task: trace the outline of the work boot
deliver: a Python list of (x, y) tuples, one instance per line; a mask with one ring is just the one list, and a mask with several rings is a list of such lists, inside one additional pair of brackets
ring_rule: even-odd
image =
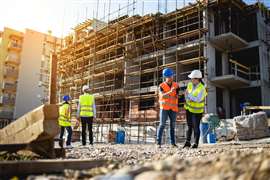
[(67, 144), (66, 149), (72, 149), (74, 147), (72, 145), (68, 145)]
[(62, 149), (63, 147), (64, 142), (63, 141), (65, 140), (61, 139), (59, 141), (59, 145)]
[(171, 144), (171, 147), (173, 148), (177, 148), (179, 147), (175, 144)]
[(190, 142), (188, 142), (186, 141), (183, 147), (184, 148), (188, 147), (188, 149), (191, 145)]
[(198, 144), (193, 144), (192, 147), (194, 149), (198, 148)]

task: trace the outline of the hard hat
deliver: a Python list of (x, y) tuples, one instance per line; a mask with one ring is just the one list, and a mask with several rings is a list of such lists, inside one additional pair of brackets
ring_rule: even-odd
[(163, 77), (170, 77), (174, 75), (174, 74), (173, 70), (169, 68), (165, 68), (163, 71)]
[(90, 89), (88, 85), (84, 85), (82, 88), (82, 91), (85, 91)]
[(198, 78), (196, 79), (201, 79), (202, 78), (202, 74), (200, 70), (194, 70), (191, 72), (192, 73), (187, 76), (191, 79)]
[(66, 94), (63, 98), (63, 101), (69, 101), (70, 99), (71, 98), (67, 95)]

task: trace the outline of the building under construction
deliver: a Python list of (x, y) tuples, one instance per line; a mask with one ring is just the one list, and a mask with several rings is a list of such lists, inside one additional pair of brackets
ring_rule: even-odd
[[(74, 99), (74, 111), (76, 107), (76, 101), (81, 93), (81, 87), (85, 84), (90, 84), (91, 92), (95, 95), (97, 108), (97, 124), (135, 124), (149, 124), (157, 122), (159, 118), (158, 87), (162, 80), (162, 70), (166, 67), (170, 67), (176, 72), (175, 79), (183, 91), (189, 80), (187, 76), (193, 69), (200, 69), (204, 75), (204, 81), (208, 91), (206, 112), (211, 113), (216, 113), (217, 107), (222, 106), (225, 110), (227, 118), (240, 114), (240, 104), (247, 102), (253, 105), (270, 105), (270, 61), (269, 57), (270, 39), (269, 11), (263, 4), (259, 3), (248, 5), (241, 0), (210, 0), (208, 1), (200, 1), (169, 13), (164, 14), (160, 13), (143, 15), (119, 15), (116, 19), (105, 22), (95, 19), (85, 21), (74, 28), (74, 34), (66, 37), (61, 51), (57, 54), (58, 66), (58, 97), (68, 94)], [(180, 121), (185, 119), (184, 111), (181, 109), (176, 120)], [(184, 103), (181, 99), (179, 107)]]

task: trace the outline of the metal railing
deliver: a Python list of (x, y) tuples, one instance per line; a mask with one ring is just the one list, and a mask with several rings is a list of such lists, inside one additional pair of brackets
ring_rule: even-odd
[(0, 129), (1, 129), (5, 127), (12, 122), (11, 121), (10, 119), (0, 119)]
[(7, 83), (3, 83), (3, 89), (12, 91), (16, 91), (16, 86), (17, 88), (16, 84)]
[(11, 56), (7, 56), (6, 60), (4, 61), (8, 62), (15, 63), (19, 64), (20, 63), (20, 59), (18, 58), (12, 58)]
[(3, 99), (2, 103), (6, 105), (14, 105), (15, 103), (15, 98), (13, 97), (8, 97), (4, 96)]
[(17, 78), (18, 76), (18, 70), (14, 69), (6, 68), (4, 71), (4, 75), (8, 77), (12, 77)]
[(258, 80), (260, 79), (260, 75), (258, 66), (254, 66), (250, 67), (244, 65), (234, 60), (230, 59), (229, 61), (230, 65), (230, 74), (232, 74), (238, 77), (240, 77), (250, 81), (253, 80)]
[(12, 119), (13, 117), (13, 111), (0, 111), (0, 119)]
[(22, 47), (22, 45), (14, 42), (10, 42), (8, 45), (8, 48), (11, 48), (20, 50)]

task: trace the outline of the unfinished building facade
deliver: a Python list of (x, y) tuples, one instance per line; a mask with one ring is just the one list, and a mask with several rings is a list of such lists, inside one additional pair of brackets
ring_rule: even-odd
[[(85, 84), (90, 84), (91, 92), (95, 95), (97, 107), (97, 115), (96, 122), (103, 124), (123, 123), (128, 124), (156, 124), (159, 119), (158, 87), (162, 80), (162, 70), (166, 67), (170, 67), (176, 72), (175, 79), (183, 91), (189, 81), (187, 76), (193, 69), (200, 69), (204, 75), (204, 81), (208, 91), (206, 112), (215, 113), (218, 106), (222, 106), (225, 110), (227, 118), (240, 113), (240, 103), (249, 102), (253, 105), (270, 105), (269, 56), (269, 10), (259, 3), (248, 5), (240, 0), (226, 0), (220, 1), (214, 0), (206, 2), (198, 2), (165, 14), (158, 13), (145, 15), (121, 16), (114, 20), (104, 23), (97, 20), (89, 20), (74, 28), (74, 34), (65, 38), (65, 45), (57, 55), (58, 59), (58, 81), (59, 99), (64, 95), (68, 94), (76, 101), (81, 93), (81, 87)], [(177, 117), (178, 122), (185, 122), (185, 112), (183, 108), (184, 98), (180, 97), (180, 112)], [(76, 108), (76, 103), (74, 103), (74, 111)]]

